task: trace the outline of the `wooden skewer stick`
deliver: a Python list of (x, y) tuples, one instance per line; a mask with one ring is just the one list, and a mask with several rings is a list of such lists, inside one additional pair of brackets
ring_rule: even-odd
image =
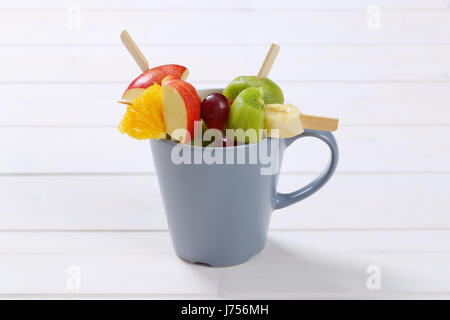
[(279, 52), (280, 48), (280, 46), (276, 44), (272, 44), (259, 71), (256, 77), (256, 79), (265, 78), (267, 77), (276, 58)]
[(143, 72), (147, 71), (149, 69), (149, 65), (147, 60), (143, 54), (129, 34), (125, 29), (121, 33), (120, 37), (123, 43), (136, 62)]
[(302, 124), (305, 129), (309, 129), (325, 131), (333, 131), (337, 130), (339, 120), (336, 118), (330, 118), (311, 115), (301, 114), (301, 120)]
[(118, 103), (128, 105), (132, 105), (132, 103), (128, 101), (117, 101)]

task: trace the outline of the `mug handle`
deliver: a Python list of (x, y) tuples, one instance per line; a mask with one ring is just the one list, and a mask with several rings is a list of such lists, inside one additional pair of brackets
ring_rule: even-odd
[(320, 189), (328, 181), (335, 171), (338, 161), (339, 156), (338, 147), (334, 136), (330, 132), (304, 129), (304, 133), (291, 138), (284, 139), (284, 147), (286, 148), (298, 139), (305, 137), (315, 137), (325, 142), (331, 150), (331, 158), (327, 166), (321, 174), (317, 178), (307, 185), (291, 193), (276, 193), (275, 198), (275, 204), (274, 209), (280, 209), (289, 206), (308, 197)]

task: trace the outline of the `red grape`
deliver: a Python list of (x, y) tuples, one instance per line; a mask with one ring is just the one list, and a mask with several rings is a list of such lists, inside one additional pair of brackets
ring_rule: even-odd
[(227, 98), (223, 95), (219, 93), (212, 93), (203, 99), (201, 106), (201, 115), (205, 123), (208, 128), (213, 129), (224, 130), (228, 117), (230, 108)]

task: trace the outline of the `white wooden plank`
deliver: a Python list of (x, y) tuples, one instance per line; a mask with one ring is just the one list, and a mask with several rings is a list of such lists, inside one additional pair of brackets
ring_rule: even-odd
[[(155, 172), (148, 141), (137, 141), (119, 133), (117, 129), (112, 127), (100, 128), (79, 127), (69, 128), (13, 128), (0, 128), (0, 148), (2, 152), (0, 158), (0, 173), (32, 173), (129, 172)], [(430, 127), (342, 127), (335, 133), (340, 149), (340, 161), (337, 172), (450, 172), (450, 148), (447, 139), (450, 133), (450, 126), (434, 126)], [(316, 172), (325, 167), (330, 154), (324, 143), (312, 138), (305, 138), (295, 143), (286, 151), (282, 172)]]
[[(325, 12), (321, 11), (304, 12), (300, 11), (269, 11), (259, 12), (255, 11), (235, 12), (226, 11), (208, 12), (177, 11), (165, 12), (150, 10), (146, 11), (82, 12), (79, 19), (64, 11), (56, 12), (8, 12), (0, 13), (0, 20), (5, 28), (0, 29), (1, 44), (118, 44), (121, 29), (127, 28), (133, 35), (139, 44), (245, 44), (264, 44), (274, 42), (285, 44), (415, 44), (448, 44), (450, 35), (450, 11), (426, 11), (382, 12), (379, 29), (367, 26), (368, 17), (364, 9), (356, 12), (338, 11)], [(202, 23), (191, 23), (199, 20)]]
[[(271, 227), (276, 229), (305, 228), (317, 229), (326, 228), (372, 229), (381, 228), (399, 229), (418, 228), (449, 228), (448, 204), (450, 175), (446, 174), (402, 174), (398, 175), (374, 174), (341, 174), (337, 173), (323, 189), (311, 197), (297, 204), (276, 212), (272, 216)], [(290, 192), (312, 180), (313, 175), (281, 175), (279, 183), (279, 192)]]
[[(339, 117), (342, 125), (450, 125), (450, 83), (300, 83), (278, 82), (285, 94), (286, 100), (297, 105), (306, 113)], [(0, 126), (116, 126), (120, 121), (124, 113), (124, 108), (114, 103), (120, 96), (127, 84), (100, 84), (0, 84), (0, 91), (9, 93), (3, 97), (0, 112)], [(217, 83), (193, 83), (196, 88), (217, 87), (224, 87), (227, 82)]]
[[(102, 176), (66, 176), (0, 176), (0, 194), (4, 195), (0, 204), (0, 230), (143, 230), (167, 230), (166, 220), (155, 175), (133, 176), (122, 175)], [(337, 173), (332, 179), (320, 192), (296, 205), (274, 212), (271, 223), (271, 229), (363, 229), (450, 228), (450, 218), (448, 214), (448, 200), (450, 185), (450, 174), (341, 174)], [(279, 183), (279, 192), (287, 192), (293, 190), (313, 179), (313, 174), (290, 174), (281, 176)]]
[[(248, 11), (253, 10), (320, 10), (324, 11), (331, 10), (347, 10), (364, 9), (375, 3), (370, 0), (347, 0), (337, 2), (333, 0), (305, 0), (301, 1), (291, 0), (284, 0), (275, 2), (271, 0), (244, 0), (234, 1), (224, 0), (220, 1), (198, 0), (190, 0), (187, 4), (184, 0), (155, 1), (129, 0), (125, 2), (118, 0), (98, 0), (94, 1), (86, 0), (79, 0), (75, 3), (71, 0), (62, 0), (58, 1), (48, 0), (23, 0), (19, 2), (15, 0), (3, 0), (0, 6), (2, 11), (15, 10), (41, 11), (56, 10), (63, 10), (75, 4), (83, 11), (95, 10), (100, 11), (129, 10), (154, 10), (195, 11), (230, 10), (237, 11), (244, 10)], [(376, 4), (384, 10), (397, 9), (414, 10), (421, 9), (448, 9), (448, 2), (445, 0), (377, 0)]]
[(1, 194), (9, 196), (3, 197), (0, 206), (0, 229), (89, 229), (151, 229), (164, 230), (168, 228), (160, 197), (156, 176), (152, 175), (141, 176), (26, 176), (0, 177), (0, 186)]
[[(416, 294), (448, 294), (450, 257), (447, 244), (450, 236), (449, 231), (380, 231), (366, 232), (351, 231), (347, 232), (271, 232), (265, 250), (245, 264), (231, 268), (207, 268), (189, 264), (178, 259), (171, 248), (169, 236), (166, 232), (146, 233), (0, 233), (0, 240), (0, 266), (1, 293), (6, 294), (93, 294), (102, 295), (115, 294), (210, 294), (219, 298), (255, 296), (278, 297), (295, 297), (309, 295), (353, 297), (375, 296), (381, 298), (391, 296), (403, 297)], [(366, 285), (368, 276), (367, 267), (377, 265), (381, 271), (381, 290), (369, 290)], [(72, 290), (67, 288), (68, 273), (67, 268), (74, 265), (80, 269), (80, 288)]]
[[(450, 46), (431, 47), (353, 46), (338, 46), (312, 47), (286, 46), (281, 49), (277, 62), (271, 70), (271, 78), (275, 81), (309, 81), (318, 82), (341, 81), (349, 82), (370, 81), (450, 81)], [(78, 47), (36, 47), (21, 46), (17, 47), (3, 47), (0, 53), (0, 59), (8, 62), (0, 66), (0, 83), (37, 83), (86, 82), (104, 85), (115, 82), (128, 83), (138, 76), (140, 71), (134, 61), (123, 47), (92, 47), (88, 46)], [(143, 46), (142, 50), (147, 55), (151, 65), (174, 63), (185, 65), (190, 69), (189, 82), (222, 82), (227, 83), (236, 76), (256, 74), (267, 50), (267, 46), (193, 46), (155, 47)], [(21, 61), (27, 61), (26, 66)]]

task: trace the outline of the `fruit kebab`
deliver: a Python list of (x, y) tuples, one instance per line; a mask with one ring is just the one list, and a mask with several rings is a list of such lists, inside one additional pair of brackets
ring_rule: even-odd
[(184, 80), (189, 76), (189, 70), (185, 67), (180, 65), (172, 64), (164, 65), (149, 69), (149, 63), (127, 31), (123, 30), (120, 36), (121, 40), (143, 72), (143, 73), (133, 80), (125, 91), (122, 97), (125, 100), (130, 101), (142, 94), (145, 90), (147, 88), (155, 83), (161, 84), (164, 77), (171, 75)]
[(261, 133), (264, 128), (265, 109), (264, 105), (272, 103), (284, 103), (284, 97), (283, 93), (279, 86), (269, 79), (267, 77), (279, 51), (279, 45), (272, 44), (256, 77), (252, 76), (241, 76), (233, 79), (229, 85), (225, 88), (223, 93), (229, 100), (233, 101), (230, 109), (230, 113), (227, 124), (227, 128), (234, 129), (242, 129), (245, 131), (251, 129), (257, 134), (252, 136), (237, 136), (236, 138), (239, 142), (250, 143), (256, 143), (262, 138)]
[(174, 64), (164, 65), (149, 69), (147, 60), (126, 30), (124, 30), (120, 37), (124, 45), (140, 67), (143, 73), (133, 80), (125, 91), (122, 97), (125, 101), (118, 101), (128, 105), (127, 110), (119, 126), (120, 132), (125, 133), (132, 137), (140, 140), (147, 139), (165, 139), (167, 133), (172, 135), (176, 129), (185, 129), (191, 136), (178, 137), (180, 142), (187, 143), (194, 134), (194, 121), (200, 121), (200, 99), (194, 87), (184, 80), (188, 75), (188, 69), (183, 66)]
[[(183, 143), (206, 147), (227, 147), (247, 143), (257, 143), (264, 137), (265, 129), (268, 137), (287, 138), (300, 134), (306, 129), (333, 131), (338, 128), (338, 119), (313, 116), (302, 114), (298, 108), (291, 104), (284, 104), (284, 94), (280, 87), (267, 77), (279, 51), (279, 46), (272, 44), (260, 69), (257, 76), (240, 76), (233, 79), (223, 91), (214, 90), (202, 100), (194, 87), (185, 80), (188, 75), (188, 69), (182, 65), (170, 64), (149, 69), (147, 60), (127, 32), (123, 31), (121, 35), (122, 41), (141, 69), (144, 72), (129, 84), (122, 97), (126, 101), (118, 101), (129, 106), (119, 126), (119, 131), (137, 139), (169, 139)], [(218, 135), (209, 134), (211, 141), (201, 134), (208, 129), (215, 131)], [(227, 136), (229, 128), (234, 132), (232, 136)]]
[[(233, 102), (231, 108), (227, 126), (231, 128), (238, 128), (253, 129), (259, 132), (262, 128), (267, 129), (267, 135), (272, 136), (276, 132), (276, 137), (283, 138), (289, 138), (297, 135), (303, 133), (304, 129), (311, 129), (329, 131), (333, 131), (337, 129), (338, 125), (338, 119), (313, 116), (302, 114), (298, 108), (291, 104), (284, 104), (284, 96), (280, 87), (267, 77), (280, 49), (278, 45), (272, 44), (260, 69), (257, 76), (240, 76), (233, 79), (223, 92), (226, 97)], [(256, 142), (262, 138), (259, 134), (254, 141), (248, 141), (249, 137), (245, 142)]]

